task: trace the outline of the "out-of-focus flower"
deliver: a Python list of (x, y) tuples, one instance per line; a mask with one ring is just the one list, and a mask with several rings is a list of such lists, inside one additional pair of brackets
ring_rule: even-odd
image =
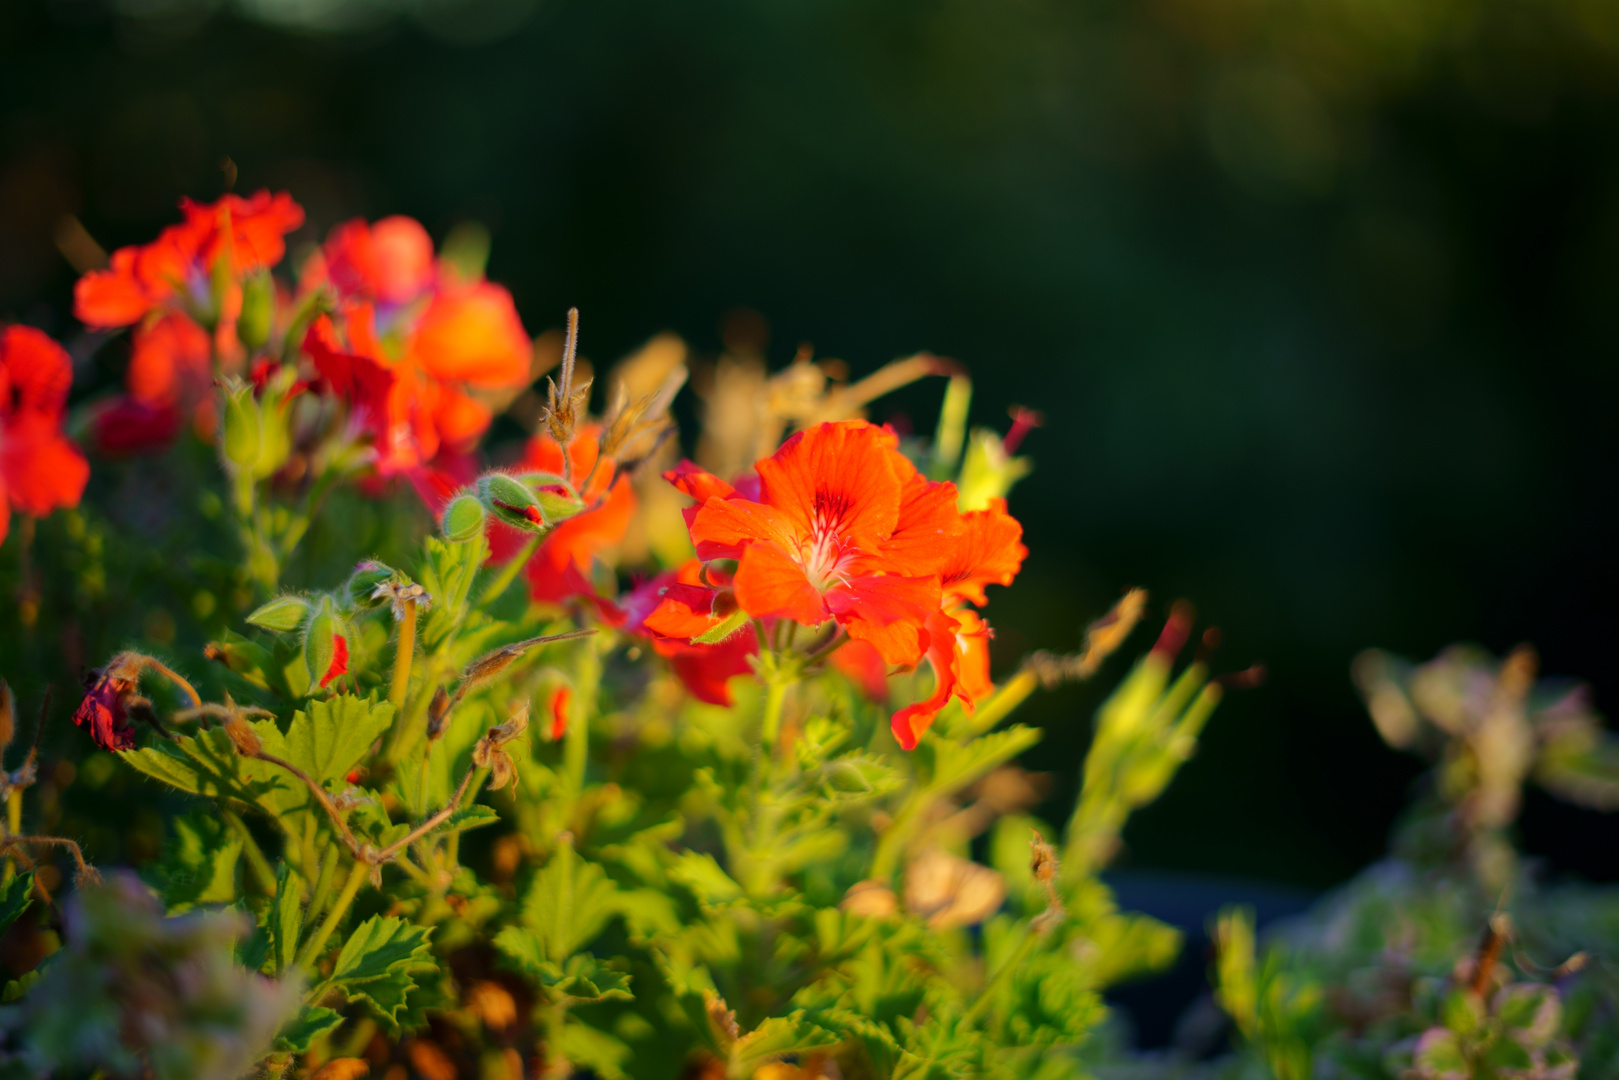
[(283, 1025), (298, 1009), (302, 990), (295, 979), (270, 981), (234, 962), (235, 945), (250, 933), (253, 921), (238, 909), (210, 910), (165, 919), (159, 899), (132, 874), (118, 872), (101, 885), (81, 889), (68, 904), (65, 921), (68, 946), (54, 958), (21, 1002), (0, 1012), (0, 1029), (21, 1039), (21, 1063), (27, 1075), (149, 1075), (158, 1080), (232, 1080), (247, 1073)]
[(1007, 513), (1004, 499), (991, 499), (985, 508), (961, 515), (962, 529), (952, 544), (948, 560), (942, 569), (943, 595), (941, 608), (930, 615), (926, 623), (928, 660), (936, 678), (934, 692), (927, 699), (899, 709), (892, 718), (892, 731), (903, 749), (911, 749), (953, 695), (969, 710), (994, 688), (989, 676), (988, 639), (993, 635), (989, 627), (967, 604), (981, 606), (987, 602), (986, 585), (1010, 585), (1028, 551), (1021, 542), (1022, 526)]
[(75, 313), (85, 324), (101, 330), (134, 325), (131, 359), (126, 375), (126, 397), (96, 418), (97, 443), (114, 453), (128, 453), (163, 446), (177, 434), (182, 418), (189, 417), (201, 435), (211, 439), (215, 420), (212, 387), (217, 375), (242, 361), (243, 347), (237, 331), (246, 295), (252, 296), (248, 335), (257, 345), (265, 335), (274, 306), (274, 288), (267, 271), (285, 255), (285, 235), (303, 224), (303, 211), (288, 194), (263, 191), (246, 198), (230, 194), (209, 205), (182, 200), (183, 222), (165, 229), (151, 244), (120, 249), (113, 254), (110, 268), (86, 272), (75, 287)]
[(887, 701), (889, 666), (875, 647), (864, 641), (850, 640), (831, 654), (831, 664), (854, 684), (871, 701), (882, 702)]
[(41, 331), (21, 325), (0, 329), (0, 542), (7, 535), (11, 510), (38, 517), (77, 504), (88, 478), (89, 467), (78, 447), (61, 432), (62, 415), (72, 378), (71, 362), (65, 350)]
[(717, 478), (688, 467), (669, 473), (668, 479), (684, 490), (706, 496), (691, 520), (690, 532), (702, 559), (737, 559), (736, 598), (742, 609), (755, 616), (785, 618), (812, 627), (833, 618), (854, 638), (870, 642), (889, 663), (916, 664), (924, 653), (923, 623), (940, 607), (940, 575), (959, 527), (953, 484), (927, 482), (899, 452), (894, 433), (862, 421), (817, 424), (791, 437), (774, 455), (758, 462), (759, 497), (752, 500)]
[(492, 411), (476, 394), (523, 386), (529, 378), (532, 347), (507, 290), (481, 279), (470, 279), (436, 259), (426, 230), (410, 218), (390, 217), (371, 225), (357, 219), (333, 230), (317, 262), (305, 272), (305, 288), (328, 283), (336, 296), (336, 313), (315, 320), (303, 344), (333, 392), (351, 403), (375, 436), (378, 470), (383, 476), (407, 472), (432, 461), (441, 451), (465, 452), (488, 427)]
[(240, 310), (242, 281), (248, 274), (277, 265), (285, 253), (284, 236), (302, 225), (305, 213), (289, 194), (261, 191), (247, 198), (230, 194), (211, 204), (197, 204), (186, 198), (179, 204), (185, 220), (164, 230), (151, 244), (121, 248), (112, 254), (110, 268), (87, 272), (75, 286), (75, 315), (86, 324), (101, 330), (137, 324), (155, 312), (181, 311), (204, 327), (231, 324)]
[(86, 695), (73, 714), (74, 725), (87, 728), (97, 746), (110, 751), (133, 749), (135, 745), (135, 730), (128, 713), (130, 703), (135, 696), (141, 666), (127, 655), (120, 655), (88, 681)]
[(568, 725), (568, 709), (571, 698), (571, 688), (565, 684), (555, 689), (551, 695), (549, 709), (551, 716), (550, 738), (553, 742), (561, 740), (566, 733)]

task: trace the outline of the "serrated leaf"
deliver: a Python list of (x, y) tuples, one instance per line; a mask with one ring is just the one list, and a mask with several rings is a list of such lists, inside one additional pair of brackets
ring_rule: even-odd
[(268, 924), (270, 945), (276, 974), (284, 973), (293, 966), (303, 922), (303, 878), (292, 873), (285, 861), (278, 865), (276, 893)]
[(394, 705), (341, 694), (328, 700), (316, 700), (295, 714), (285, 736), (286, 760), (302, 769), (323, 785), (342, 780), (368, 754), (373, 743), (389, 730), (394, 714)]
[(0, 887), (0, 934), (9, 928), (26, 910), (32, 902), (32, 892), (34, 880), (34, 873), (29, 871), (17, 875)]
[(573, 1065), (583, 1067), (577, 1071), (589, 1070), (605, 1080), (630, 1080), (623, 1067), (631, 1054), (630, 1048), (620, 1040), (585, 1024), (569, 1016), (554, 1044), (554, 1048), (560, 1057)]
[(925, 740), (923, 745), (932, 745), (933, 768), (928, 784), (929, 790), (941, 794), (956, 790), (975, 781), (993, 769), (1005, 763), (1040, 741), (1044, 734), (1040, 729), (1019, 725), (976, 738), (964, 745), (945, 739)]
[(632, 998), (629, 976), (586, 954), (576, 954), (560, 965), (545, 958), (543, 945), (535, 932), (524, 927), (507, 926), (494, 939), (495, 946), (506, 958), (510, 967), (527, 976), (556, 996), (564, 996), (582, 1001), (628, 1000)]
[[(213, 728), (191, 736), (183, 735), (140, 749), (120, 752), (118, 757), (138, 771), (188, 793), (215, 798), (229, 798), (257, 806), (274, 818), (304, 809), (311, 796), (286, 770), (262, 761), (240, 757), (222, 728)], [(250, 726), (269, 752), (284, 751), (283, 737), (273, 722), (256, 720)]]
[(501, 819), (499, 814), (491, 807), (481, 804), (475, 804), (459, 809), (449, 816), (434, 832), (434, 834), (463, 832), (499, 823)]
[(770, 1017), (752, 1031), (739, 1038), (731, 1049), (729, 1075), (751, 1077), (766, 1063), (779, 1060), (788, 1055), (801, 1055), (818, 1050), (832, 1048), (843, 1041), (838, 1035), (822, 1028), (808, 1020), (804, 1010), (796, 1010), (787, 1017)]
[(391, 1026), (397, 1026), (398, 1013), (406, 1005), (406, 995), (417, 985), (411, 975), (420, 969), (433, 966), (429, 950), (430, 929), (414, 925), (396, 917), (374, 916), (358, 926), (340, 951), (328, 983), (339, 988), (352, 1000), (364, 1001)]
[(273, 1050), (279, 1052), (306, 1053), (315, 1040), (335, 1030), (343, 1021), (343, 1015), (331, 1009), (317, 1006), (304, 1008), (285, 1025), (277, 1035), (272, 1045)]
[(718, 904), (739, 898), (744, 890), (723, 870), (711, 854), (685, 851), (676, 857), (666, 873), (671, 880), (688, 888), (702, 903), (711, 905)]
[(198, 808), (172, 821), (172, 833), (164, 847), (161, 858), (141, 875), (162, 895), (168, 914), (182, 914), (201, 904), (229, 904), (237, 897), (236, 873), (243, 847), (242, 839), (215, 815)]
[(594, 939), (616, 912), (617, 888), (599, 865), (579, 858), (570, 839), (565, 837), (552, 857), (536, 876), (523, 903), (522, 922), (538, 935), (546, 959), (559, 964)]

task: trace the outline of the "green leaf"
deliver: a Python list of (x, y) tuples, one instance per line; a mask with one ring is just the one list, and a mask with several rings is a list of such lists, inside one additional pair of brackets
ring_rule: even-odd
[(579, 1001), (628, 1000), (632, 998), (629, 976), (586, 954), (576, 954), (560, 965), (545, 958), (543, 945), (535, 932), (524, 927), (507, 926), (496, 937), (493, 944), (507, 959), (510, 967), (529, 977), (556, 996), (565, 996)]
[(941, 738), (922, 741), (923, 748), (931, 745), (933, 761), (932, 774), (927, 786), (930, 791), (940, 794), (952, 791), (971, 783), (1039, 742), (1044, 735), (1040, 729), (1018, 725), (975, 739), (965, 745)]
[(619, 1039), (586, 1025), (570, 1016), (555, 1041), (554, 1048), (559, 1056), (571, 1064), (593, 1072), (604, 1080), (629, 1080), (623, 1066), (631, 1054), (630, 1048)]
[(269, 934), (275, 973), (279, 975), (289, 970), (293, 965), (302, 928), (303, 912), (303, 882), (301, 877), (292, 873), (287, 863), (283, 861), (277, 867), (277, 887), (274, 904), (270, 911)]
[(165, 845), (162, 856), (143, 876), (162, 895), (168, 914), (181, 914), (201, 904), (229, 904), (237, 897), (236, 873), (243, 847), (242, 839), (215, 815), (199, 807), (173, 821), (173, 834)]
[(296, 712), (285, 736), (287, 759), (323, 785), (345, 780), (348, 773), (368, 755), (372, 744), (388, 730), (394, 715), (394, 705), (348, 695), (341, 695), (330, 699), (309, 702), (308, 710)]
[(31, 903), (34, 878), (33, 871), (16, 875), (0, 889), (0, 933), (4, 932), (24, 913)]
[(525, 897), (521, 921), (538, 935), (546, 959), (558, 964), (593, 940), (617, 911), (617, 888), (599, 865), (580, 859), (574, 850), (571, 840), (566, 836), (546, 865), (536, 876)]
[(1443, 1028), (1430, 1028), (1419, 1038), (1413, 1057), (1412, 1071), (1423, 1080), (1469, 1080), (1473, 1071), (1463, 1051), (1459, 1036)]
[(671, 880), (686, 887), (704, 904), (715, 905), (739, 898), (744, 890), (723, 870), (711, 854), (685, 851), (675, 858), (667, 873)]
[(272, 1050), (279, 1052), (306, 1053), (315, 1040), (335, 1030), (343, 1021), (343, 1015), (331, 1009), (317, 1006), (304, 1008), (283, 1027), (272, 1044)]
[(328, 983), (339, 988), (352, 1000), (365, 1001), (388, 1025), (396, 1027), (399, 1011), (405, 1006), (407, 993), (416, 986), (412, 973), (434, 966), (429, 951), (430, 929), (411, 924), (400, 918), (374, 916), (357, 927), (339, 954)]
[[(141, 749), (120, 752), (118, 756), (137, 771), (188, 793), (215, 798), (230, 798), (256, 806), (275, 818), (304, 808), (311, 796), (287, 771), (262, 761), (241, 757), (222, 728), (213, 728), (191, 736), (182, 735)], [(272, 721), (255, 721), (250, 726), (270, 753), (284, 750), (284, 738)]]
[(463, 832), (499, 823), (500, 815), (491, 807), (481, 804), (474, 804), (455, 811), (437, 828), (433, 830), (434, 834)]
[(710, 645), (722, 643), (742, 629), (749, 621), (751, 616), (740, 608), (727, 617), (700, 635), (691, 639), (691, 644)]
[(804, 1010), (796, 1010), (788, 1016), (768, 1018), (753, 1031), (740, 1037), (730, 1049), (730, 1076), (753, 1076), (760, 1066), (788, 1055), (799, 1055), (836, 1046), (843, 1041), (839, 1036), (808, 1021)]

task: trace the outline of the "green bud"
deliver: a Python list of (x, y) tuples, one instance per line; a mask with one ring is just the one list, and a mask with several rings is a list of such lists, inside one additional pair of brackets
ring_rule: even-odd
[(250, 350), (258, 350), (268, 341), (274, 310), (275, 287), (268, 270), (261, 270), (246, 279), (243, 286), (242, 308), (237, 321), (237, 334), (242, 343)]
[(303, 654), (312, 684), (323, 684), (332, 668), (337, 648), (336, 640), (339, 629), (338, 619), (333, 611), (330, 597), (323, 597), (317, 610), (306, 626), (303, 643)]
[(505, 523), (521, 530), (537, 533), (544, 533), (549, 527), (539, 500), (531, 488), (516, 478), (504, 473), (490, 473), (479, 481), (480, 500), (492, 514)]
[(288, 595), (275, 598), (260, 607), (247, 616), (247, 622), (258, 627), (280, 633), (292, 632), (303, 625), (309, 613), (310, 605), (304, 598)]
[(403, 577), (399, 572), (388, 566), (379, 562), (368, 560), (358, 565), (346, 584), (347, 595), (354, 605), (360, 608), (369, 608), (378, 606), (387, 602), (386, 598), (379, 598), (374, 595), (377, 586), (394, 579)]
[(444, 537), (451, 542), (465, 542), (473, 539), (483, 532), (486, 516), (482, 505), (474, 495), (466, 494), (457, 497), (447, 506), (441, 520), (441, 526)]
[(535, 493), (547, 522), (555, 524), (577, 515), (585, 509), (585, 502), (572, 493), (571, 489), (561, 483), (536, 486)]

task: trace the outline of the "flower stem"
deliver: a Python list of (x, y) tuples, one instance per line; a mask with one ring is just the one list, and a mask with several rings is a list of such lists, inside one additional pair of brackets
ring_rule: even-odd
[[(6, 803), (7, 821), (7, 837), (14, 837), (21, 834), (22, 793), (20, 788), (13, 787), (8, 791)], [(9, 856), (5, 862), (3, 880), (8, 884), (15, 875), (15, 862)]]
[(534, 535), (527, 541), (522, 549), (508, 562), (481, 595), (478, 601), (478, 607), (485, 607), (503, 594), (536, 551), (544, 539), (543, 535)]
[(364, 860), (356, 860), (349, 876), (326, 918), (295, 959), (296, 966), (308, 971), (328, 941), (369, 875), (371, 869)]
[(389, 699), (401, 713), (408, 687), (415, 645), (417, 614), (417, 603), (413, 600), (405, 600), (399, 626)]
[(784, 702), (787, 690), (787, 681), (778, 675), (768, 682), (762, 729), (762, 741), (767, 751), (773, 753), (779, 734)]

